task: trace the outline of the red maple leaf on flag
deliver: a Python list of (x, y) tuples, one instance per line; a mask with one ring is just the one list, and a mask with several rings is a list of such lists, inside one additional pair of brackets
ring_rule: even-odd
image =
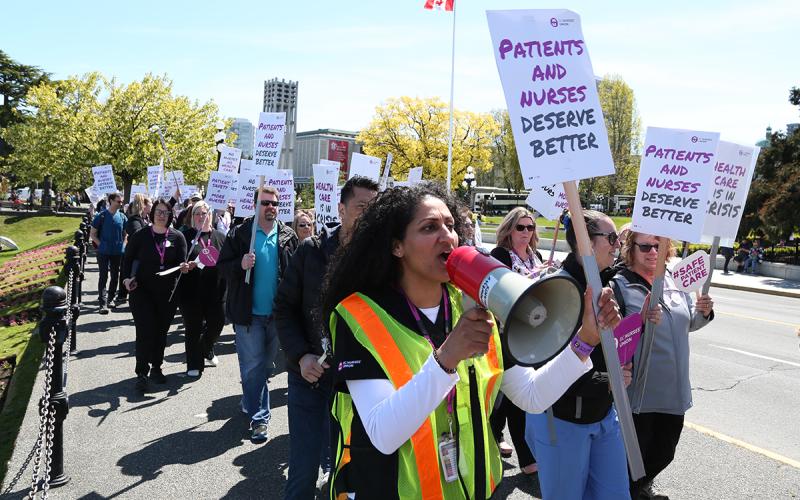
[(424, 8), (429, 10), (436, 9), (448, 11), (453, 11), (454, 7), (454, 0), (426, 0)]

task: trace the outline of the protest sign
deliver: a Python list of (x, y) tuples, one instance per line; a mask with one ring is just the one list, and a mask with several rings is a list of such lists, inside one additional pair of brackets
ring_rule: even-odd
[(708, 201), (704, 231), (703, 242), (711, 242), (714, 236), (720, 237), (722, 246), (732, 247), (738, 231), (760, 148), (740, 145), (720, 140), (716, 158), (711, 189)]
[(486, 11), (495, 58), (505, 95), (525, 187), (530, 190), (542, 185), (607, 175), (615, 173), (596, 85), (595, 78), (578, 15), (568, 10), (519, 10), (515, 11)]
[(555, 184), (551, 185), (539, 186), (532, 188), (526, 200), (526, 204), (538, 212), (547, 219), (552, 220), (558, 220), (563, 211), (568, 208), (568, 204), (562, 184)]
[(117, 192), (117, 188), (113, 172), (112, 165), (103, 165), (101, 166), (92, 167), (92, 171), (94, 179), (94, 183), (92, 189), (96, 196), (103, 197), (110, 193)]
[(619, 359), (621, 365), (625, 365), (631, 361), (637, 348), (642, 332), (642, 319), (640, 313), (635, 313), (623, 319), (613, 331)]
[(285, 133), (286, 112), (274, 113), (261, 112), (258, 126), (255, 132), (255, 137), (253, 157), (253, 162), (256, 175), (264, 175), (266, 179), (273, 178), (278, 167)]
[[(172, 190), (185, 184), (184, 174), (180, 169), (175, 171), (167, 171), (165, 175), (166, 180), (166, 184), (171, 187)], [(184, 197), (188, 195), (188, 193), (183, 193)]]
[(193, 194), (195, 193), (199, 193), (200, 191), (197, 185), (191, 185), (185, 184), (180, 186), (180, 188), (184, 198), (188, 197)]
[(274, 177), (267, 179), (267, 184), (275, 188), (278, 192), (278, 199), (280, 204), (278, 208), (278, 219), (285, 223), (293, 222), (294, 216), (294, 206), (295, 196), (293, 171), (289, 169), (276, 170), (276, 174)]
[(320, 159), (319, 164), (322, 165), (327, 165), (339, 167), (341, 170), (341, 166), (340, 162), (335, 161), (326, 159)]
[(689, 293), (699, 290), (710, 276), (710, 257), (704, 250), (698, 250), (675, 265), (672, 270), (672, 275), (677, 288), (682, 291)]
[(254, 199), (255, 193), (259, 187), (259, 176), (251, 173), (240, 173), (237, 180), (236, 202), (235, 215), (238, 217), (248, 217), (254, 215), (255, 211), (254, 206)]
[(409, 186), (412, 186), (416, 184), (421, 182), (423, 177), (423, 167), (414, 167), (409, 170), (408, 177), (407, 181)]
[(135, 185), (131, 185), (129, 196), (129, 200), (132, 200), (134, 195), (138, 193), (141, 193), (145, 195), (148, 195), (148, 191), (146, 185), (144, 184), (133, 184)]
[[(103, 195), (95, 191), (95, 186), (90, 187), (83, 190), (92, 203), (92, 204), (96, 204), (99, 200), (103, 198)], [(20, 194), (20, 198), (25, 200), (29, 197), (29, 193), (28, 188), (25, 188), (24, 194)]]
[(381, 159), (376, 157), (366, 155), (358, 153), (353, 153), (350, 164), (350, 167), (348, 175), (348, 180), (357, 175), (372, 178), (375, 182), (380, 182), (380, 177)]
[(211, 172), (209, 178), (207, 191), (205, 200), (213, 210), (222, 209), (227, 209), (228, 202), (231, 198), (230, 190), (236, 179), (236, 175), (224, 172), (216, 171), (218, 172)]
[(231, 174), (237, 174), (239, 169), (239, 163), (241, 159), (242, 151), (241, 149), (224, 146), (220, 154), (218, 169), (219, 172), (223, 172)]
[(703, 232), (707, 206), (719, 137), (719, 133), (648, 127), (641, 162), (635, 201), (633, 209), (632, 229), (638, 232), (692, 242), (699, 242)]
[(151, 198), (157, 198), (160, 193), (162, 185), (163, 166), (159, 165), (147, 167), (147, 180), (148, 192)]
[(315, 193), (315, 215), (317, 232), (322, 231), (322, 227), (327, 223), (331, 222), (335, 222), (339, 221), (338, 212), (337, 184), (340, 170), (338, 166), (324, 165), (313, 165), (313, 173)]

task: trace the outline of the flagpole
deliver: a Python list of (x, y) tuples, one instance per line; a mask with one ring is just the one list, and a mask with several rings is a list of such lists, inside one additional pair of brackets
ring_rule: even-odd
[(454, 121), (453, 114), (454, 79), (455, 40), (456, 12), (456, 2), (453, 2), (453, 16), (452, 39), (451, 68), (450, 104), (449, 109), (449, 124), (448, 147), (447, 183), (447, 192), (449, 193), (451, 189), (452, 165), (452, 152), (453, 130)]

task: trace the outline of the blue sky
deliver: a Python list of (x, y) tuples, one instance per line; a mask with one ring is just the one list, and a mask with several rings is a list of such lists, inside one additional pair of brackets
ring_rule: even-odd
[[(298, 130), (333, 128), (356, 130), (368, 124), (375, 107), (387, 98), (404, 95), (449, 98), (452, 13), (424, 11), (424, 0), (382, 1), (205, 1), (75, 2), (4, 2), (0, 47), (18, 61), (39, 66), (60, 78), (95, 70), (129, 83), (149, 72), (170, 76), (176, 92), (201, 101), (215, 100), (223, 115), (256, 119), (261, 108), (264, 80), (275, 77), (299, 80)], [(572, 1), (561, 4), (511, 0), (457, 0), (455, 106), (476, 112), (506, 107), (495, 64), (485, 14), (485, 9), (568, 8), (581, 15), (584, 34), (596, 75), (619, 73), (634, 90), (643, 125), (719, 131), (724, 139), (749, 145), (762, 138), (766, 125), (785, 130), (786, 123), (800, 122), (797, 109), (787, 102), (789, 87), (800, 86), (800, 58), (797, 53), (800, 10), (797, 0), (633, 2)]]

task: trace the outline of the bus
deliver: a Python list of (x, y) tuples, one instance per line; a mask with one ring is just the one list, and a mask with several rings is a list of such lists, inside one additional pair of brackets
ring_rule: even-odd
[(503, 216), (515, 207), (520, 206), (526, 207), (526, 201), (529, 191), (525, 190), (518, 193), (509, 192), (507, 189), (494, 187), (482, 186), (478, 186), (473, 189), (472, 198), (472, 211), (476, 213), (481, 213), (485, 215), (498, 215)]

